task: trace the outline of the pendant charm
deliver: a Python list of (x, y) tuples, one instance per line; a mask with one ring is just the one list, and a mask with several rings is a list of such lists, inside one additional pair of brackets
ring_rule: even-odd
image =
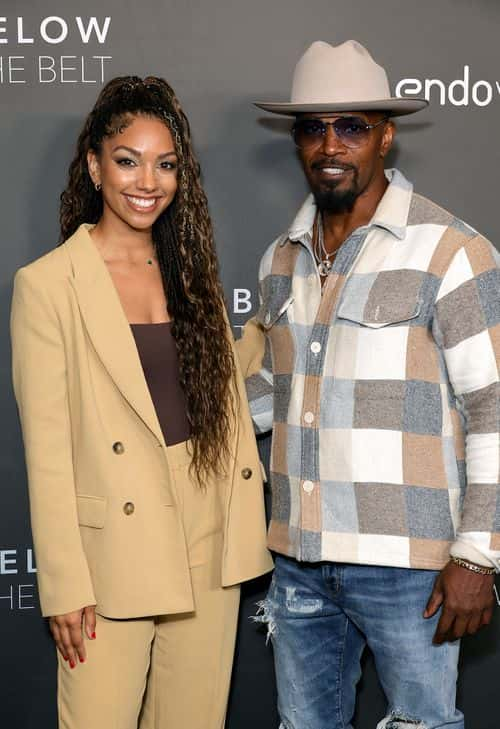
[(330, 272), (332, 268), (332, 262), (328, 260), (321, 260), (318, 265), (318, 268), (320, 276), (327, 276)]

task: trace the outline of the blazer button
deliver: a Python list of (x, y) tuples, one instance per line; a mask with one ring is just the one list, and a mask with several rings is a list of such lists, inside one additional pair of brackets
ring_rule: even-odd
[(114, 443), (112, 447), (115, 454), (123, 454), (125, 450), (123, 443), (118, 441)]
[(244, 468), (243, 470), (242, 468), (241, 474), (242, 478), (246, 480), (250, 479), (252, 475), (252, 470), (249, 468)]
[(130, 502), (126, 502), (123, 507), (123, 511), (126, 515), (130, 515), (134, 513), (135, 509), (134, 503)]

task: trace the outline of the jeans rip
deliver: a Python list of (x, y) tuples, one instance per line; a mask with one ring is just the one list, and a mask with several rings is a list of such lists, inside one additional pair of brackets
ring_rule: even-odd
[(275, 633), (276, 631), (275, 611), (276, 605), (268, 595), (265, 599), (256, 603), (258, 609), (255, 615), (251, 618), (254, 622), (263, 624), (267, 626), (266, 645)]
[(267, 596), (265, 599), (256, 603), (258, 609), (255, 616), (251, 617), (253, 621), (267, 625), (267, 629), (266, 644), (277, 632), (277, 618), (278, 614), (290, 617), (309, 617), (320, 612), (323, 607), (323, 600), (302, 595), (295, 586), (281, 586), (278, 588), (273, 577)]
[(323, 600), (317, 598), (305, 597), (298, 592), (296, 587), (286, 586), (285, 591), (286, 596), (285, 601), (286, 609), (288, 613), (298, 615), (307, 615), (309, 616), (319, 612), (323, 607)]
[(427, 729), (427, 725), (418, 719), (405, 713), (405, 711), (395, 710), (391, 711), (390, 715), (379, 722), (376, 729)]

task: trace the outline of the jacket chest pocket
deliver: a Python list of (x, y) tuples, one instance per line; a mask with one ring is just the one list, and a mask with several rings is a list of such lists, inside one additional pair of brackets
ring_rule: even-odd
[(290, 328), (290, 307), (295, 297), (289, 296), (271, 296), (264, 300), (256, 315), (257, 320), (265, 332), (267, 341), (266, 350), (270, 356), (270, 360), (265, 356), (264, 363), (269, 362), (263, 366), (270, 368), (274, 374), (287, 373), (292, 372), (295, 350)]
[[(337, 353), (338, 359), (347, 370), (345, 376), (353, 377), (357, 381), (356, 398), (358, 403), (365, 398), (380, 398), (381, 405), (374, 409), (386, 410), (388, 401), (384, 381), (401, 382), (407, 378), (409, 349), (413, 340), (410, 338), (413, 328), (419, 320), (421, 302), (414, 298), (401, 299), (397, 304), (390, 302), (390, 306), (381, 300), (372, 307), (356, 307), (356, 302), (345, 301), (341, 304), (338, 311), (338, 324), (342, 325), (339, 342), (345, 341), (345, 345), (352, 351), (342, 351), (342, 345)], [(390, 398), (394, 397), (396, 391), (392, 385), (389, 389)], [(363, 386), (362, 380), (370, 381), (369, 387)], [(397, 418), (393, 422), (400, 422)]]
[(356, 301), (353, 301), (350, 297), (346, 297), (340, 304), (337, 314), (337, 318), (352, 322), (360, 326), (372, 329), (380, 329), (386, 327), (408, 324), (419, 317), (422, 307), (420, 298), (408, 297), (381, 299), (370, 302), (370, 306), (361, 311)]
[(397, 326), (414, 325), (417, 318), (421, 317), (424, 308), (425, 272), (412, 269), (383, 270), (373, 274), (354, 274), (346, 283), (338, 310), (338, 317), (371, 329), (378, 329)]
[(292, 296), (284, 297), (270, 295), (264, 299), (256, 315), (256, 319), (265, 331), (269, 331), (277, 324), (287, 324), (289, 308), (295, 298)]

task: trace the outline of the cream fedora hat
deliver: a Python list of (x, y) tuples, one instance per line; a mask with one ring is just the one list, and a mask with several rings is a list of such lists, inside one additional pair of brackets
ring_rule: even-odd
[(375, 62), (366, 48), (357, 41), (349, 40), (336, 47), (321, 41), (314, 42), (299, 60), (295, 68), (290, 102), (254, 102), (260, 109), (283, 115), (294, 115), (301, 112), (368, 111), (385, 111), (391, 116), (406, 115), (421, 110), (429, 104), (425, 98), (400, 98), (391, 96), (387, 75), (384, 69)]

